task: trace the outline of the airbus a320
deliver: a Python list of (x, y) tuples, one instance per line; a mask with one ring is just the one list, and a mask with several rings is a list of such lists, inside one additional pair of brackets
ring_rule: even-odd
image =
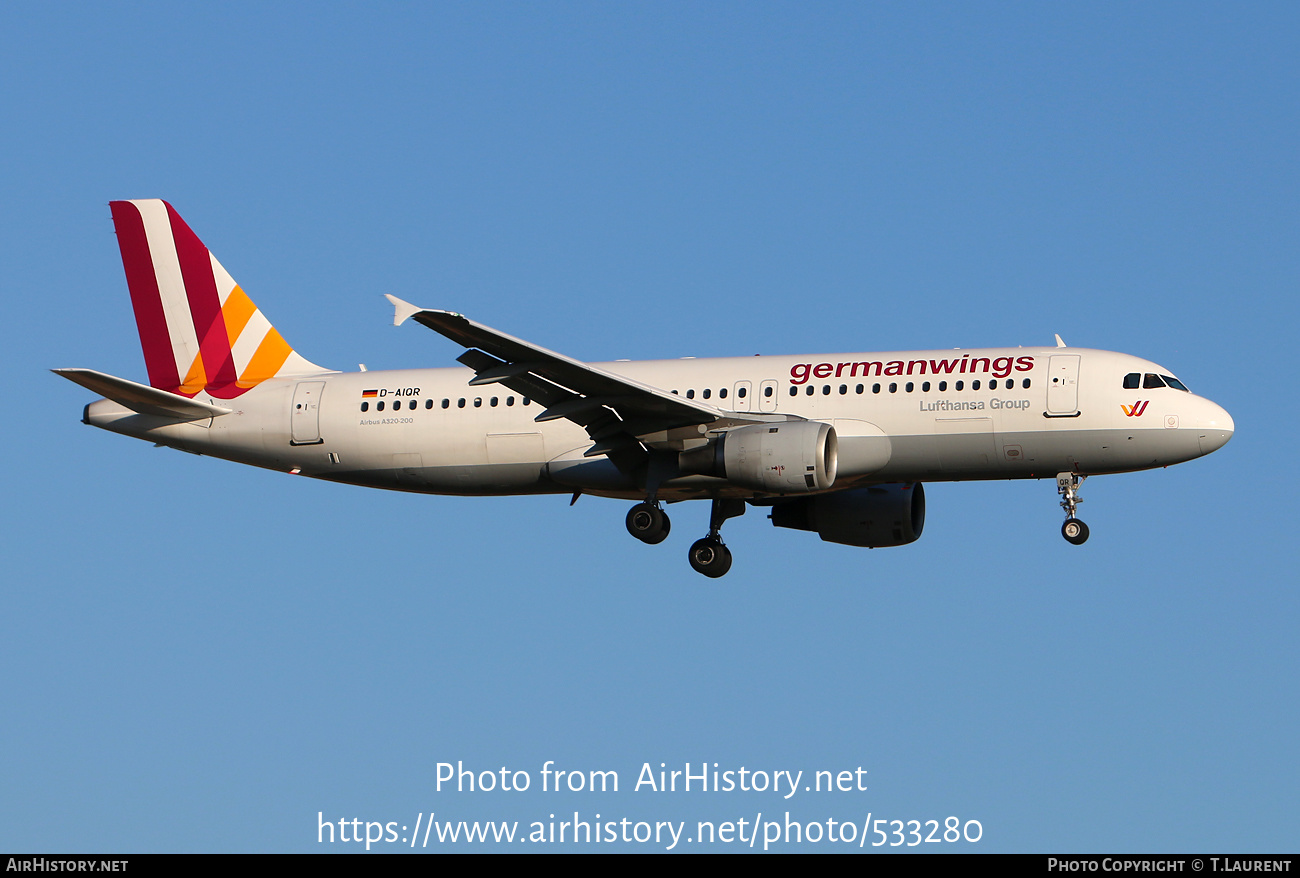
[(822, 540), (859, 547), (900, 546), (920, 538), (925, 521), (924, 481), (1053, 478), (1065, 513), (1063, 537), (1081, 545), (1090, 533), (1076, 513), (1085, 477), (1168, 466), (1208, 454), (1229, 442), (1235, 423), (1222, 407), (1191, 392), (1170, 370), (1133, 355), (1057, 346), (584, 363), (446, 311), (424, 309), (390, 295), (396, 326), (413, 320), (465, 348), (454, 368), (342, 372), (314, 365), (286, 342), (170, 205), (161, 200), (113, 201), (111, 209), (149, 379), (147, 385), (84, 368), (52, 370), (104, 397), (84, 407), (83, 423), (173, 448), (319, 479), (410, 492), (451, 495), (584, 494), (634, 501), (625, 518), (629, 533), (646, 544), (660, 544), (671, 532), (666, 502), (710, 500), (708, 532), (688, 549), (691, 567), (710, 578), (725, 575), (733, 562), (720, 528), (750, 506), (767, 508), (774, 526), (816, 532)]

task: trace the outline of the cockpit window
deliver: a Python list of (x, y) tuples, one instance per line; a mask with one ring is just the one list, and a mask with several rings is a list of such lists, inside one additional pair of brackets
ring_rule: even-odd
[(1188, 388), (1179, 380), (1171, 376), (1163, 375), (1162, 378), (1170, 387), (1181, 390), (1185, 392), (1190, 392)]
[(1128, 373), (1123, 380), (1123, 385), (1124, 389), (1137, 389), (1140, 385), (1140, 373)]
[(1164, 382), (1157, 374), (1148, 373), (1144, 376), (1143, 385), (1143, 389), (1151, 389), (1160, 388), (1166, 386)]

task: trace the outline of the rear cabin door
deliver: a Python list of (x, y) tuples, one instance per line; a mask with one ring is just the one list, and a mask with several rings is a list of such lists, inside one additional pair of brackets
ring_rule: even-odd
[(291, 445), (307, 445), (323, 443), (319, 427), (320, 402), (325, 384), (323, 381), (300, 382), (295, 386), (291, 414)]

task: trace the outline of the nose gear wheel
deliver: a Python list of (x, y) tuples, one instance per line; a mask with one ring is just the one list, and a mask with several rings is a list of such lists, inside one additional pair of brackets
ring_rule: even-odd
[(1087, 525), (1076, 517), (1077, 504), (1083, 502), (1077, 491), (1086, 477), (1068, 472), (1057, 473), (1057, 489), (1062, 498), (1060, 505), (1065, 510), (1067, 517), (1062, 527), (1062, 535), (1070, 544), (1081, 545), (1089, 538), (1089, 530)]

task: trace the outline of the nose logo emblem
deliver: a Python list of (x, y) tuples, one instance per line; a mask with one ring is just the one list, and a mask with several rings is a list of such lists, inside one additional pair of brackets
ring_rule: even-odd
[(1121, 408), (1127, 417), (1132, 417), (1141, 416), (1146, 410), (1149, 401), (1138, 401), (1132, 406), (1121, 404)]

